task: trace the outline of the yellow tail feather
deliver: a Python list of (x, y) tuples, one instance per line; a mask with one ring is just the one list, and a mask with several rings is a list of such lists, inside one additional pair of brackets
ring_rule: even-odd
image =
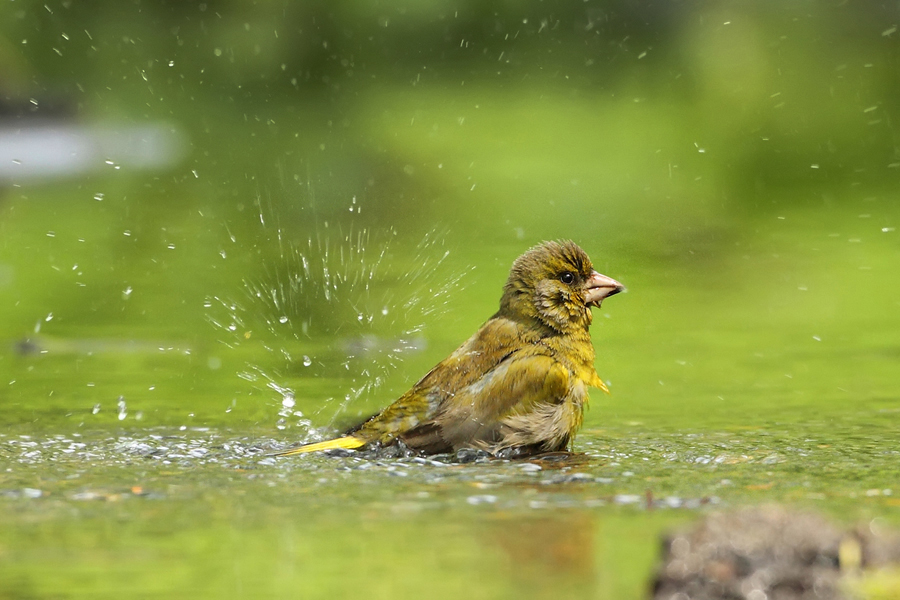
[(308, 444), (282, 452), (274, 454), (274, 456), (291, 456), (306, 453), (334, 449), (355, 449), (363, 446), (365, 442), (357, 438), (350, 436), (346, 436), (320, 442)]

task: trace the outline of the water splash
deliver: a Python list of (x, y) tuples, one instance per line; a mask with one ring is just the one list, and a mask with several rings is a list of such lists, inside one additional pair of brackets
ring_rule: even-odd
[[(411, 253), (403, 248), (393, 251), (398, 236), (394, 229), (375, 232), (367, 228), (348, 227), (347, 232), (326, 222), (304, 239), (293, 240), (286, 229), (275, 226), (267, 240), (276, 245), (275, 259), (266, 261), (258, 275), (244, 279), (239, 299), (210, 296), (205, 303), (209, 322), (223, 333), (222, 344), (231, 349), (252, 348), (256, 351), (238, 376), (266, 395), (275, 392), (273, 407), (277, 429), (300, 428), (314, 439), (311, 420), (294, 406), (299, 398), (296, 388), (314, 378), (338, 378), (345, 393), (318, 403), (312, 414), (331, 413), (332, 421), (349, 405), (378, 390), (408, 354), (423, 350), (427, 344), (424, 332), (427, 324), (447, 309), (448, 299), (457, 292), (468, 270), (448, 274), (446, 262), (451, 253), (436, 230), (425, 234)], [(272, 220), (260, 211), (260, 225), (265, 228)]]

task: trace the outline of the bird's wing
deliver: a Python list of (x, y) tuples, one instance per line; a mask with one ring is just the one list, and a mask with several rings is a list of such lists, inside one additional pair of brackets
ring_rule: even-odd
[(433, 417), (401, 436), (404, 442), (411, 447), (431, 452), (453, 450), (465, 445), (497, 441), (501, 419), (510, 415), (530, 413), (537, 403), (560, 403), (568, 393), (570, 375), (568, 369), (538, 346), (528, 345), (513, 352), (481, 377), (459, 390), (444, 402)]
[(429, 423), (449, 406), (457, 403), (456, 398), (461, 394), (471, 394), (471, 390), (525, 345), (521, 328), (511, 320), (495, 316), (484, 324), (475, 334), (448, 357), (437, 365), (400, 398), (350, 434), (368, 442), (379, 441), (386, 442), (398, 436), (403, 436), (415, 428), (420, 442), (415, 447), (432, 452), (441, 452), (442, 442), (425, 435), (430, 429)]

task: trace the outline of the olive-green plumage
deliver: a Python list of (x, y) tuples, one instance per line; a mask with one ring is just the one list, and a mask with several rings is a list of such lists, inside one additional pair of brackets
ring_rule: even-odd
[(588, 256), (574, 242), (546, 242), (527, 251), (514, 262), (497, 312), (474, 335), (391, 405), (342, 437), (289, 450), (282, 456), (332, 448), (357, 448), (375, 444), (388, 445), (400, 439), (410, 448), (426, 453), (447, 452), (469, 447), (493, 452), (511, 449), (522, 455), (566, 449), (581, 424), (590, 386), (607, 390), (594, 368), (594, 351), (589, 332), (592, 319), (591, 307), (624, 289), (621, 284), (594, 271)]

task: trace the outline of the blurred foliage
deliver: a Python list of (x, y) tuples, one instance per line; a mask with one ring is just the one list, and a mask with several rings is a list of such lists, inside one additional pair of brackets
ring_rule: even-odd
[(321, 103), (321, 120), (339, 122), (364, 89), (389, 83), (471, 85), (481, 80), (499, 86), (546, 82), (570, 93), (633, 96), (635, 101), (670, 107), (692, 135), (684, 143), (695, 143), (717, 158), (716, 175), (730, 200), (760, 205), (771, 188), (798, 186), (820, 190), (872, 181), (896, 185), (900, 154), (892, 123), (898, 119), (898, 8), (889, 4), (756, 3), (586, 2), (437, 1), (389, 3), (373, 1), (315, 2), (154, 2), (134, 1), (93, 3), (20, 1), (5, 3), (0, 21), (0, 89), (5, 97), (68, 97), (85, 117), (179, 117), (183, 102), (230, 106), (250, 117), (265, 120), (275, 106), (305, 104), (313, 97)]
[[(792, 208), (832, 210), (824, 224), (867, 215), (884, 232), (896, 224), (893, 197), (900, 165), (893, 125), (898, 107), (898, 8), (892, 5), (617, 2), (147, 2), (16, 2), (0, 6), (0, 99), (7, 126), (27, 125), (30, 116), (86, 123), (171, 123), (189, 139), (187, 159), (170, 171), (148, 173), (106, 170), (75, 181), (7, 183), (0, 204), (0, 336), (59, 349), (56, 337), (137, 337), (200, 353), (185, 369), (188, 380), (207, 381), (209, 364), (235, 364), (219, 350), (224, 345), (254, 363), (261, 343), (281, 373), (332, 376), (347, 367), (347, 348), (377, 350), (353, 370), (357, 388), (387, 356), (390, 339), (412, 344), (426, 327), (435, 346), (414, 368), (424, 368), (490, 314), (510, 261), (532, 242), (567, 236), (583, 243), (600, 267), (663, 298), (682, 274), (704, 269), (707, 284), (746, 293), (733, 274), (755, 277), (773, 267), (765, 256), (768, 244), (796, 257), (801, 246), (815, 247), (822, 230)], [(795, 214), (794, 241), (769, 238), (772, 215)], [(887, 237), (864, 247), (862, 262), (877, 265), (891, 256)], [(296, 358), (313, 350), (329, 355), (322, 370), (299, 369)], [(121, 364), (124, 372), (139, 374), (147, 365), (139, 352)], [(650, 303), (645, 319), (665, 328), (669, 316)], [(452, 287), (473, 266), (479, 269), (465, 295)], [(778, 315), (785, 292), (781, 283), (766, 305)], [(735, 268), (742, 246), (753, 248), (751, 264)], [(816, 279), (835, 275), (822, 263)]]

